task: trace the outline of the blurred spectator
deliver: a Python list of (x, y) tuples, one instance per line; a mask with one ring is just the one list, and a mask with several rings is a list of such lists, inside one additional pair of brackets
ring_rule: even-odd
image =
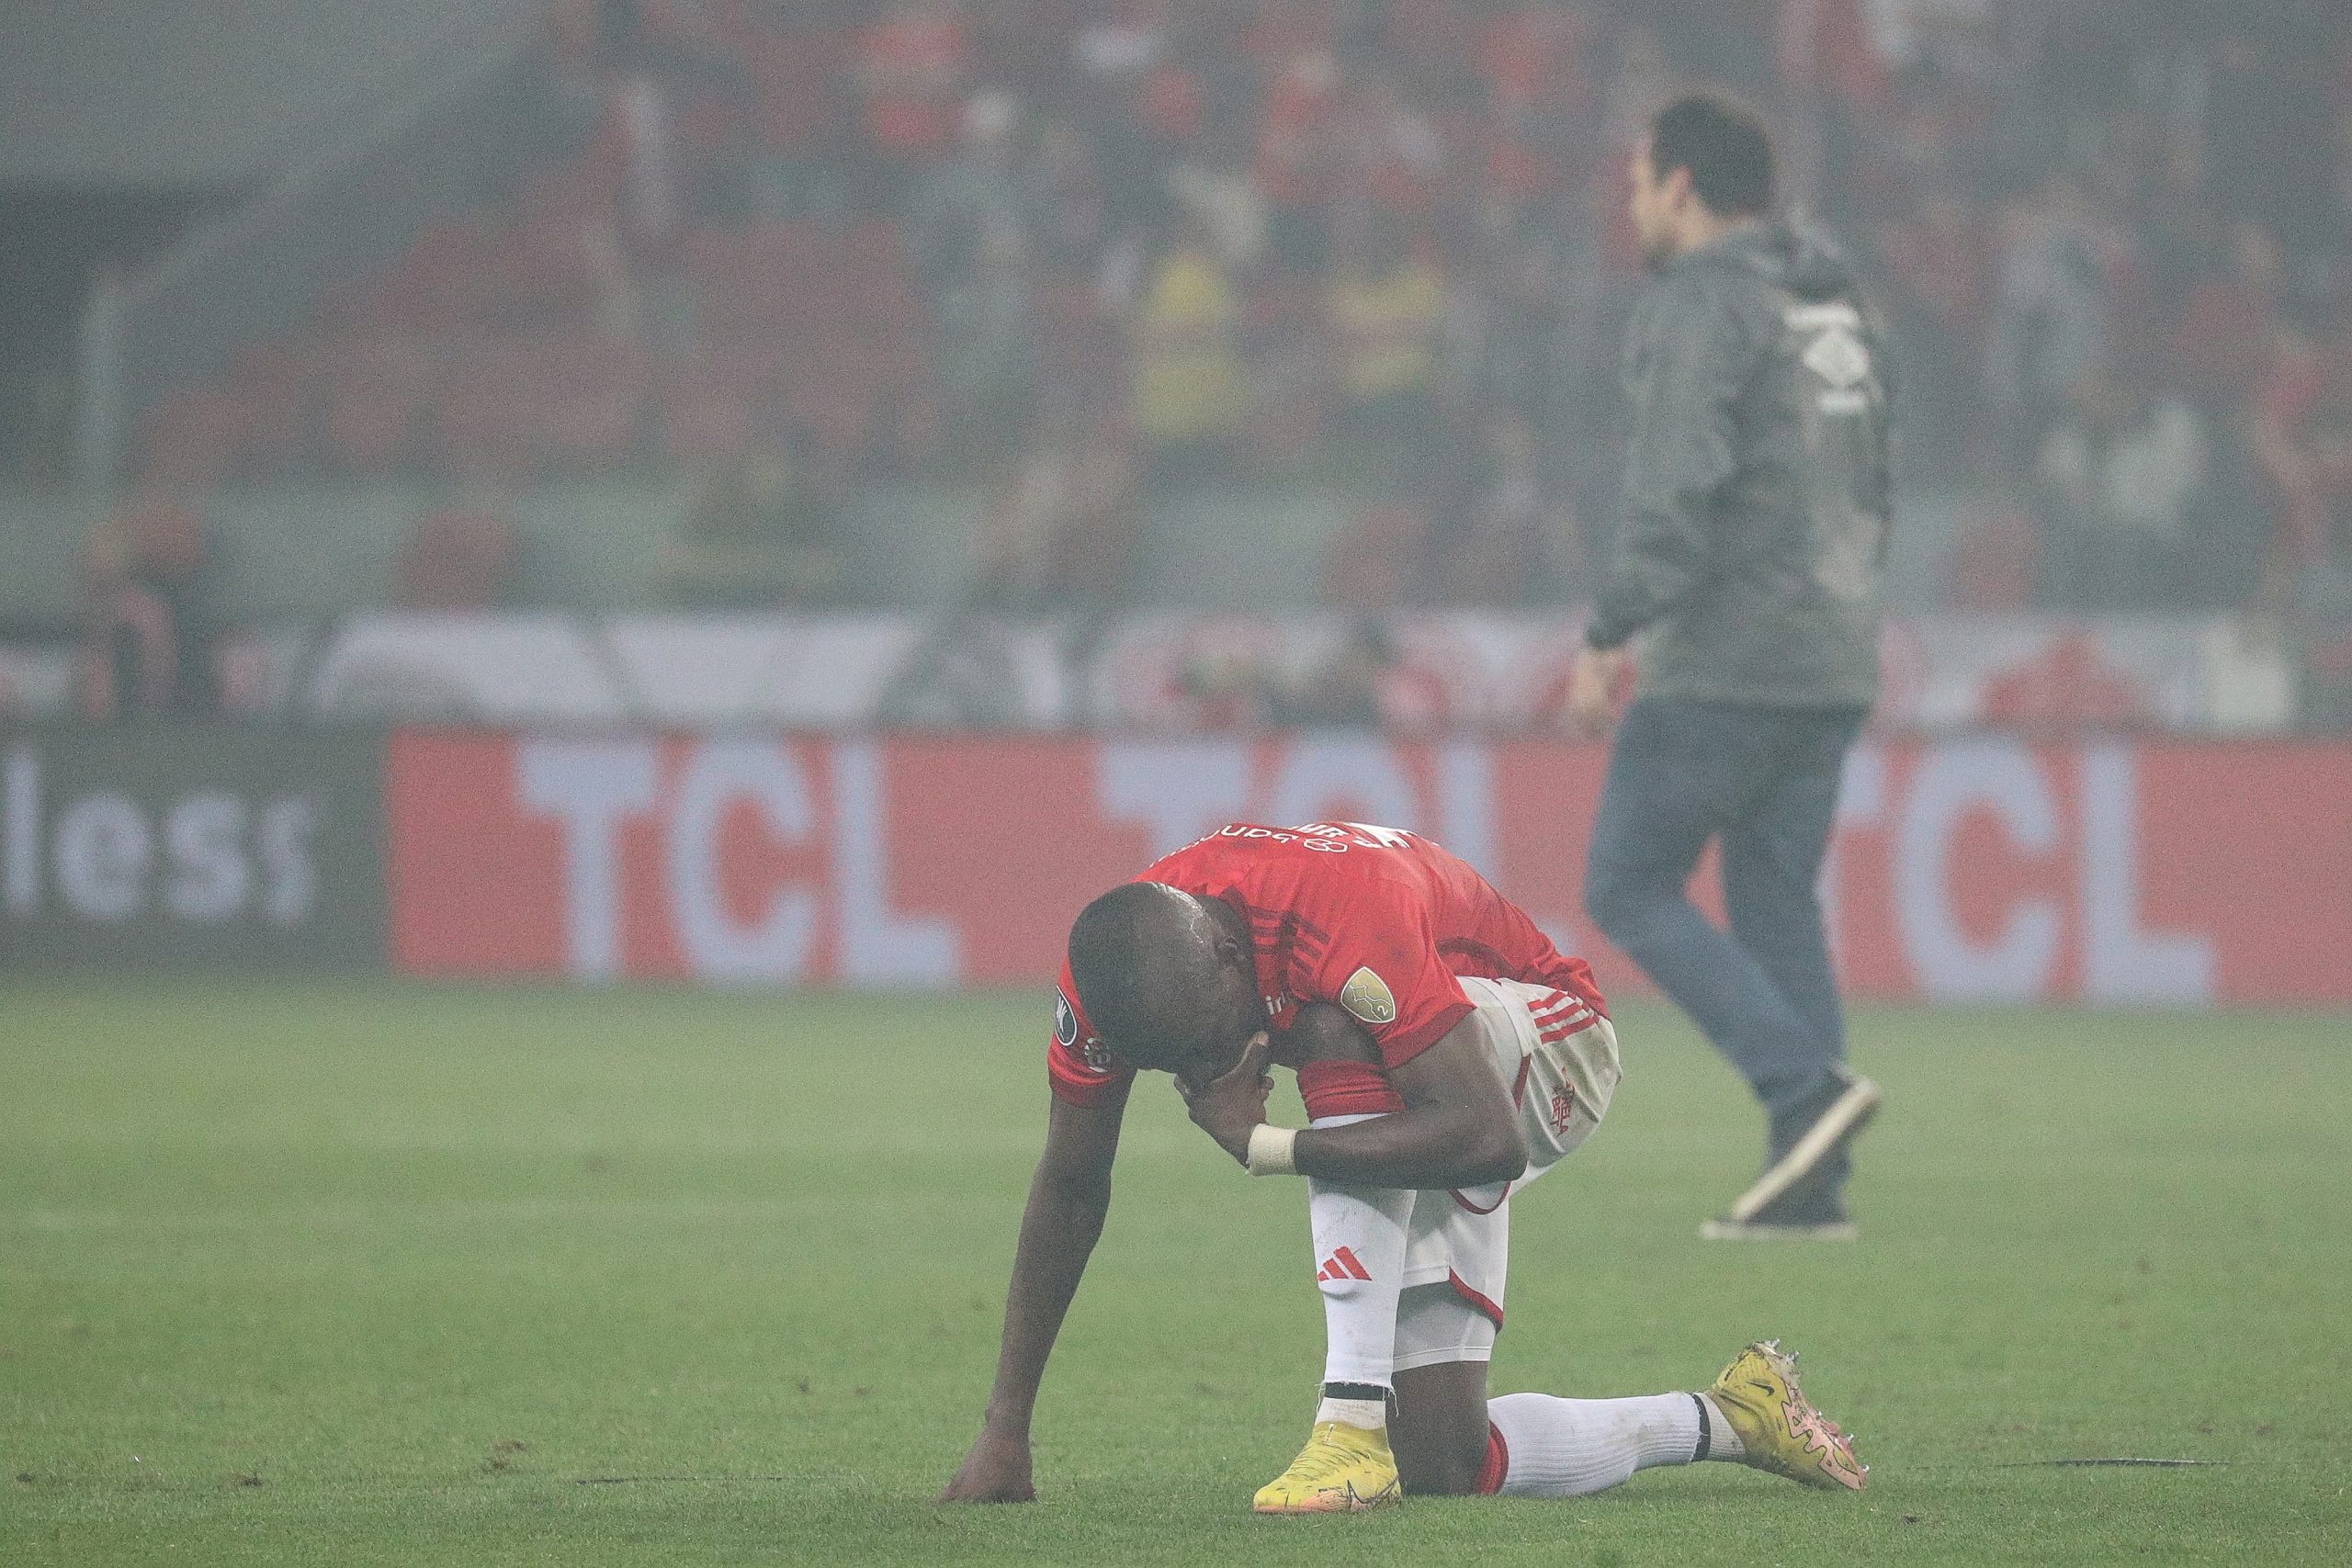
[(2228, 272), (2199, 283), (2188, 297), (2174, 341), (2174, 359), (2187, 386), (2207, 408), (2225, 411), (2242, 407), (2266, 368), (2283, 297), (2284, 264), (2279, 247), (2261, 225), (2248, 219), (2234, 226), (2231, 238)]
[(1345, 637), (1330, 654), (1308, 670), (1295, 684), (1277, 692), (1271, 716), (1279, 724), (1309, 728), (1380, 729), (1386, 716), (1385, 690), (1398, 671), (1398, 653), (1382, 621), (1369, 618), (1352, 622)]
[(2343, 213), (2331, 199), (2337, 173), (2335, 113), (2343, 87), (2327, 77), (2340, 64), (2310, 28), (2286, 17), (2272, 18), (2267, 26), (2249, 10), (2230, 15), (2226, 32), (2211, 55), (2205, 113), (2211, 191), (2222, 212), (2251, 219), (2274, 233), (2304, 246), (2341, 245)]
[(1996, 415), (2018, 438), (2030, 437), (2058, 411), (2070, 389), (2086, 375), (2109, 348), (2112, 269), (2118, 265), (2116, 239), (2072, 176), (2056, 173), (2007, 217), (1986, 360), (1986, 382)]
[(987, 608), (1029, 614), (1069, 606), (1100, 609), (1122, 598), (1130, 576), (1139, 510), (1136, 468), (1131, 446), (1114, 415), (1064, 407), (1047, 417), (987, 507), (979, 537), (978, 598)]
[(488, 494), (431, 513), (420, 520), (405, 547), (396, 570), (395, 602), (405, 608), (477, 612), (507, 604), (515, 585), (520, 555), (519, 540), (498, 496)]
[(813, 218), (838, 221), (847, 209), (853, 189), (859, 186), (863, 148), (854, 125), (855, 94), (849, 65), (850, 29), (839, 0), (753, 0), (739, 46), (749, 80), (751, 131), (741, 152), (744, 217), (770, 221)]
[(2278, 357), (2258, 405), (2253, 442), (2258, 471), (2278, 499), (2278, 526), (2268, 555), (2264, 580), (2270, 602), (2282, 605), (2316, 600), (2352, 605), (2346, 583), (2352, 581), (2352, 332), (2338, 331), (2320, 339), (2292, 332), (2283, 334)]
[(1539, 438), (1525, 416), (1511, 410), (1487, 412), (1452, 441), (1476, 455), (1464, 464), (1453, 494), (1436, 511), (1417, 595), (1433, 604), (1516, 605), (1558, 601), (1577, 583), (1585, 558), (1571, 510), (1547, 496)]
[(964, 108), (956, 156), (926, 175), (909, 205), (906, 225), (907, 243), (919, 277), (930, 288), (949, 286), (967, 268), (980, 236), (1005, 231), (1018, 232), (1023, 225), (1024, 195), (1019, 171), (1020, 106), (1004, 93), (977, 95)]
[(1026, 426), (1037, 379), (1029, 243), (1023, 220), (1023, 193), (1016, 175), (1017, 107), (1008, 96), (990, 94), (975, 97), (967, 109), (960, 155), (926, 177), (910, 211), (909, 242), (919, 278), (936, 305), (938, 392), (949, 453), (961, 457), (985, 457), (1017, 438)]
[(668, 543), (658, 570), (664, 600), (687, 608), (743, 610), (824, 604), (838, 598), (846, 562), (839, 534), (837, 500), (825, 492), (803, 444), (791, 454), (770, 453), (712, 468), (702, 477), (677, 536)]
[(894, 202), (909, 175), (947, 155), (954, 148), (962, 117), (961, 93), (968, 44), (959, 7), (949, 0), (898, 0), (858, 37), (856, 68), (863, 93), (863, 129), (880, 160), (887, 182), (874, 198), (886, 205)]
[(1880, 246), (1892, 283), (1886, 302), (1909, 367), (1900, 389), (1909, 473), (1943, 479), (1960, 470), (1969, 455), (1969, 434), (1982, 426), (1984, 387), (1975, 376), (1953, 373), (1969, 363), (1971, 345), (1984, 341), (1990, 315), (1994, 283), (1990, 257), (1980, 242), (1973, 215), (1962, 202), (1950, 196), (1931, 196), (1881, 231)]
[(1239, 308), (1229, 276), (1204, 225), (1181, 211), (1172, 220), (1166, 246), (1146, 261), (1145, 281), (1128, 319), (1132, 371), (1132, 422), (1149, 476), (1158, 483), (1185, 482), (1214, 474), (1228, 450), (1227, 443), (1246, 414), (1246, 378), (1238, 348)]
[(1259, 49), (1266, 55), (1271, 82), (1259, 114), (1259, 138), (1253, 168), (1256, 182), (1267, 201), (1269, 246), (1275, 265), (1301, 273), (1318, 273), (1324, 268), (1329, 234), (1329, 204), (1335, 193), (1340, 151), (1336, 111), (1337, 65), (1301, 17), (1284, 17), (1285, 7), (1278, 1), (1267, 7), (1264, 21), (1295, 20), (1300, 24), (1295, 35), (1262, 27)]
[(1433, 265), (1413, 254), (1400, 225), (1385, 220), (1374, 224), (1362, 246), (1333, 276), (1326, 295), (1342, 414), (1342, 430), (1368, 457), (1392, 471), (1409, 471), (1424, 460), (1438, 426), (1436, 398), (1439, 346), (1448, 302), (1443, 276)]
[(160, 497), (134, 503), (95, 527), (84, 549), (84, 631), (79, 685), (84, 716), (97, 720), (209, 709), (214, 705), (207, 636), (197, 619), (197, 584), (205, 556), (203, 524), (190, 508)]
[(2043, 442), (2036, 468), (2045, 535), (2041, 555), (2047, 599), (2066, 608), (2149, 611), (2182, 597), (2190, 557), (2189, 529), (2203, 490), (2209, 460), (2205, 423), (2189, 402), (2101, 364), (2086, 372), (2072, 388), (2063, 414)]

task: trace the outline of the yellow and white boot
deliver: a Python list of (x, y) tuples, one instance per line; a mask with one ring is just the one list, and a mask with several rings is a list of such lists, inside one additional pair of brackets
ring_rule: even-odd
[(1750, 1343), (1718, 1377), (1707, 1393), (1737, 1437), (1743, 1450), (1736, 1461), (1813, 1486), (1861, 1490), (1868, 1470), (1856, 1457), (1851, 1439), (1809, 1402), (1799, 1386), (1794, 1356), (1781, 1352), (1777, 1340)]
[(1337, 1421), (1318, 1422), (1305, 1447), (1284, 1472), (1257, 1492), (1252, 1507), (1260, 1514), (1295, 1514), (1364, 1511), (1396, 1503), (1403, 1495), (1396, 1461), (1385, 1428), (1373, 1429)]

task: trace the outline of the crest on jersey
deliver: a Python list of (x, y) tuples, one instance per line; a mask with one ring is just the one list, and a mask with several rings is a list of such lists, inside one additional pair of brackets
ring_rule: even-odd
[(1366, 1024), (1377, 1027), (1394, 1022), (1398, 1013), (1396, 1000), (1386, 983), (1368, 966), (1359, 966), (1340, 989), (1339, 1000), (1346, 1011)]

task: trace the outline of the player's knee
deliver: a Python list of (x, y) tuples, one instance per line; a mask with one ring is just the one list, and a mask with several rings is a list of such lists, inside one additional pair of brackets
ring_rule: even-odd
[(1476, 1494), (1486, 1457), (1484, 1444), (1399, 1447), (1397, 1453), (1399, 1478), (1407, 1496), (1458, 1496)]
[(1370, 1035), (1356, 1020), (1339, 1007), (1318, 1002), (1301, 1005), (1289, 1032), (1289, 1041), (1299, 1060), (1306, 1062), (1358, 1062), (1378, 1066), (1381, 1058)]

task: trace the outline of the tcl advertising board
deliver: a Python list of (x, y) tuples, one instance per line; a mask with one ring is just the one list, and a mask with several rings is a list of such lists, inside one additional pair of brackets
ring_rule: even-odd
[[(1597, 937), (1580, 906), (1581, 860), (1607, 758), (1601, 748), (1563, 743), (1418, 743), (1338, 734), (1179, 740), (573, 736), (412, 731), (391, 737), (385, 772), (390, 956), (398, 970), (424, 976), (531, 976), (769, 986), (817, 983), (930, 987), (1049, 980), (1073, 913), (1093, 894), (1224, 822), (1341, 819), (1405, 827), (1432, 836), (1476, 863), (1615, 990), (1639, 989), (1638, 977)], [(2074, 743), (2046, 746), (1984, 738), (1861, 746), (1850, 757), (1824, 892), (1843, 977), (1860, 995), (1939, 1000), (2075, 999), (2120, 1005), (2352, 1001), (2352, 748), (2317, 744)]]

